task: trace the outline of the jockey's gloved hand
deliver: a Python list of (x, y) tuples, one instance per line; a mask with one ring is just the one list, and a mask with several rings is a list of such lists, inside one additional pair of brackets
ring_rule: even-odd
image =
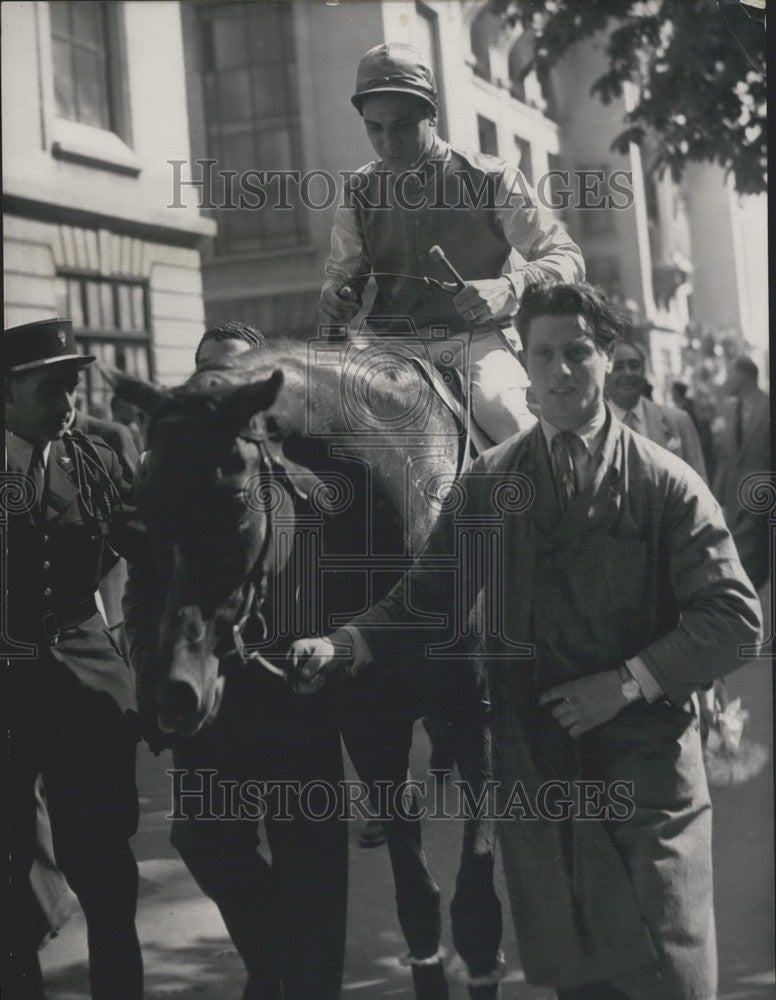
[(361, 306), (360, 297), (351, 286), (344, 286), (349, 292), (340, 294), (344, 291), (333, 285), (323, 288), (319, 303), (319, 322), (323, 324), (347, 324), (359, 310)]
[(339, 631), (330, 637), (313, 637), (295, 640), (287, 654), (291, 664), (290, 680), (292, 688), (298, 694), (313, 694), (320, 690), (330, 675), (339, 670), (348, 671), (353, 661), (353, 649), (351, 643), (342, 640), (343, 633)]
[(517, 310), (517, 296), (514, 283), (509, 277), (503, 276), (495, 279), (488, 279), (469, 282), (455, 295), (452, 301), (454, 308), (467, 322), (481, 324), (488, 322), (498, 322), (507, 320)]

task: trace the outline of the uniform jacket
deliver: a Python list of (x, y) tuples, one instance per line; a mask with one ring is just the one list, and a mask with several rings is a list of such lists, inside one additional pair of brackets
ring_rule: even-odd
[[(111, 498), (109, 515), (97, 498), (105, 491), (98, 476), (86, 475), (87, 487), (79, 480), (77, 451), (82, 451), (78, 436), (68, 432), (64, 439), (51, 442), (47, 465), (43, 512), (28, 505), (9, 512), (7, 536), (8, 600), (7, 633), (12, 640), (38, 647), (39, 657), (46, 656), (65, 664), (86, 687), (108, 693), (124, 711), (135, 708), (134, 678), (98, 611), (79, 625), (65, 629), (54, 645), (46, 642), (43, 624), (44, 615), (68, 611), (94, 595), (103, 573), (103, 555), (108, 545), (127, 557), (137, 558), (144, 544), (144, 534), (129, 502), (130, 488), (122, 477), (118, 457), (100, 438), (88, 437), (117, 492)], [(24, 477), (28, 469), (15, 467), (9, 453), (8, 473)], [(18, 661), (19, 669), (24, 669), (22, 656)]]
[[(597, 470), (589, 487), (561, 515), (541, 426), (486, 452), (454, 489), (420, 559), (402, 583), (354, 624), (364, 634), (377, 660), (418, 663), (441, 648), (448, 654), (477, 594), (483, 592), (489, 684), (493, 710), (494, 763), (501, 799), (520, 781), (531, 798), (549, 780), (624, 778), (633, 781), (635, 814), (629, 822), (512, 820), (497, 823), (521, 955), (530, 982), (559, 987), (609, 980), (657, 960), (665, 980), (665, 999), (714, 996), (714, 945), (710, 861), (710, 809), (691, 692), (739, 665), (739, 645), (759, 639), (760, 606), (740, 563), (717, 503), (694, 471), (653, 442), (623, 426), (610, 414)], [(637, 702), (577, 741), (571, 740), (536, 698), (557, 682), (615, 667), (637, 653), (668, 696), (653, 703)]]
[(747, 509), (742, 502), (739, 491), (747, 477), (757, 473), (766, 475), (771, 468), (770, 447), (770, 415), (769, 400), (766, 392), (758, 391), (739, 446), (736, 441), (736, 399), (730, 398), (724, 401), (722, 408), (723, 427), (717, 468), (714, 479), (713, 490), (723, 509), (744, 565), (758, 587), (764, 583), (769, 573), (768, 548), (768, 511)]
[[(76, 411), (75, 426), (86, 433), (102, 438), (115, 453), (119, 460), (123, 477), (128, 482), (132, 481), (140, 456), (132, 434), (126, 426), (115, 421), (97, 418)], [(110, 567), (110, 557), (106, 561), (106, 571), (101, 580), (99, 590), (103, 603), (106, 619), (114, 637), (125, 655), (128, 651), (123, 626), (122, 600), (127, 578), (126, 560), (119, 559)]]
[(131, 431), (124, 425), (115, 421), (93, 417), (76, 411), (74, 426), (90, 435), (99, 437), (114, 451), (119, 460), (123, 476), (128, 482), (132, 480), (140, 455)]
[(584, 279), (584, 265), (579, 248), (549, 212), (541, 207), (522, 174), (500, 159), (483, 154), (460, 151), (437, 139), (427, 159), (398, 183), (381, 161), (374, 161), (358, 170), (346, 185), (344, 199), (335, 216), (330, 253), (325, 266), (325, 286), (340, 285), (373, 270), (378, 291), (369, 317), (411, 317), (418, 328), (433, 324), (447, 326), (450, 331), (466, 330), (466, 323), (452, 306), (452, 294), (426, 288), (419, 282), (379, 275), (380, 271), (449, 280), (449, 276), (427, 257), (431, 247), (438, 244), (465, 280), (488, 279), (510, 274), (518, 299), (525, 285), (550, 278), (570, 282)]

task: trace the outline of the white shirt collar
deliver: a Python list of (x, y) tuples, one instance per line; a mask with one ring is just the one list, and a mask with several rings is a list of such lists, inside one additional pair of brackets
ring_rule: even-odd
[[(600, 446), (601, 441), (606, 422), (606, 409), (602, 402), (600, 408), (591, 420), (572, 432), (580, 439), (589, 455), (594, 455)], [(548, 449), (551, 453), (553, 439), (561, 431), (540, 414), (540, 425), (546, 441)]]
[(630, 409), (624, 409), (620, 407), (611, 400), (609, 400), (609, 404), (614, 414), (620, 422), (624, 422), (624, 419), (627, 413), (632, 412), (640, 426), (645, 426), (644, 401), (644, 397), (640, 396), (635, 406)]

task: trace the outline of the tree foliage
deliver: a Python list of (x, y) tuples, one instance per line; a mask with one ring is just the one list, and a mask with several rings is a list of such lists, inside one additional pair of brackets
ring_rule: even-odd
[(515, 0), (492, 0), (491, 8), (513, 24), (519, 22), (537, 35), (533, 66), (543, 72), (558, 62), (573, 44), (607, 30), (608, 69), (592, 86), (592, 94), (606, 104), (622, 96), (626, 81), (637, 84), (637, 105), (625, 117), (623, 130), (616, 138), (612, 148), (624, 153), (631, 141), (644, 146), (652, 157), (649, 166), (661, 175), (668, 168), (678, 181), (687, 161), (711, 161), (722, 165), (733, 177), (737, 191), (743, 194), (765, 191), (767, 162), (765, 53), (764, 17), (749, 0)]

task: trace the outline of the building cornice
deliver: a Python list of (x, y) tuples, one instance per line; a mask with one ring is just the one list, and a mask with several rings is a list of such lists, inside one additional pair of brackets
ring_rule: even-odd
[(184, 225), (171, 226), (152, 222), (126, 218), (116, 214), (63, 205), (47, 200), (27, 197), (6, 192), (3, 198), (3, 214), (46, 222), (95, 229), (106, 229), (153, 242), (192, 248), (197, 248), (202, 238), (214, 236), (216, 232), (216, 223), (212, 220), (200, 217), (189, 217)]

